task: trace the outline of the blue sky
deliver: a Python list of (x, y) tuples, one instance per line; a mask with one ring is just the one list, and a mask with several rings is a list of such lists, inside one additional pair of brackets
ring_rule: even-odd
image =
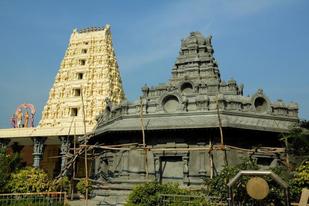
[(193, 31), (201, 31), (205, 36), (213, 35), (213, 46), (215, 50), (215, 57), (219, 64), (222, 79), (227, 80), (233, 77), (237, 82), (245, 85), (244, 91), (246, 95), (255, 93), (258, 88), (262, 88), (266, 94), (272, 101), (282, 99), (286, 102), (294, 101), (299, 103), (301, 118), (309, 119), (309, 1), (305, 0), (171, 0), (144, 1), (140, 0), (123, 1), (119, 0), (96, 0), (89, 1), (69, 0), (65, 1), (59, 0), (48, 1), (40, 0), (25, 1), (9, 0), (0, 0), (0, 7), (0, 71), (0, 128), (9, 127), (9, 118), (19, 104), (24, 103), (33, 103), (37, 109), (36, 120), (40, 120), (42, 110), (47, 100), (49, 91), (52, 85), (67, 46), (70, 35), (74, 28), (83, 28), (91, 26), (103, 26), (108, 23), (112, 26), (113, 41), (118, 61), (126, 95), (131, 101), (136, 99), (140, 94), (140, 88), (146, 83), (154, 86), (161, 82), (166, 82), (171, 76), (171, 69), (179, 52), (180, 40)]

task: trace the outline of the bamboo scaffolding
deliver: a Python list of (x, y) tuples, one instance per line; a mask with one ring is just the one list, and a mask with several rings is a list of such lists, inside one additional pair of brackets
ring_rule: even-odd
[(217, 94), (216, 103), (216, 107), (218, 119), (219, 124), (220, 136), (220, 141), (223, 149), (224, 147), (224, 140), (222, 127), (222, 123), (219, 110), (218, 96)]
[[(196, 151), (207, 150), (211, 151), (222, 150), (222, 149), (221, 145), (214, 145), (211, 143), (209, 144), (212, 146), (202, 147), (184, 147), (166, 148), (162, 148), (144, 147), (149, 151)], [(107, 145), (106, 146), (94, 145), (80, 145), (80, 148), (88, 147), (88, 150), (93, 150), (91, 149), (97, 148), (107, 150), (117, 150), (121, 151), (134, 150), (142, 150), (145, 148), (137, 148), (139, 147), (134, 148), (124, 147), (120, 147), (122, 145), (118, 145), (119, 147), (111, 147)], [(225, 150), (230, 149), (234, 149), (246, 152), (256, 152), (256, 149), (247, 149), (229, 145), (225, 145)], [(275, 149), (277, 150), (273, 152), (269, 151), (269, 152), (264, 151), (260, 151), (260, 152), (265, 153), (270, 153), (268, 154), (279, 152), (285, 152), (282, 150), (278, 150), (281, 148), (275, 148), (271, 147), (271, 149)], [(127, 144), (124, 144), (124, 146), (127, 146)]]
[(143, 118), (143, 102), (141, 97), (140, 102), (140, 119), (141, 123), (142, 137), (142, 142), (144, 150), (145, 156), (145, 163), (144, 163), (145, 165), (146, 179), (148, 179), (148, 173), (149, 175), (148, 168), (148, 162), (147, 151), (145, 139), (144, 123)]
[(218, 95), (215, 97), (217, 97), (216, 100), (216, 105), (218, 120), (219, 125), (220, 135), (221, 148), (224, 153), (224, 161), (225, 165), (228, 165), (228, 162), (225, 148), (224, 143), (224, 138), (223, 133), (222, 124), (219, 108), (219, 104)]
[[(148, 150), (146, 151), (206, 151), (213, 151), (222, 150), (222, 149), (221, 145), (213, 145), (210, 147), (196, 147), (176, 148), (162, 148), (144, 147)], [(102, 146), (98, 145), (80, 145), (80, 148), (77, 148), (76, 151), (79, 150), (81, 150), (81, 148), (88, 147), (88, 151), (92, 150), (96, 148), (98, 149), (109, 150), (121, 151), (138, 150), (144, 150), (144, 148), (138, 148), (118, 147)], [(246, 149), (228, 145), (225, 145), (225, 149), (235, 149), (240, 150), (246, 152), (256, 152), (256, 150), (254, 149)], [(276, 152), (268, 152), (264, 151), (261, 153), (267, 153), (271, 154)], [(59, 158), (62, 156), (54, 156), (52, 157), (48, 157), (51, 158)], [(75, 156), (73, 155), (68, 155), (67, 158), (71, 157), (71, 158)], [(84, 153), (84, 149), (83, 148), (82, 153)], [(96, 153), (99, 155), (101, 153)], [(93, 156), (97, 156), (98, 155), (93, 155)], [(128, 144), (123, 144), (126, 145)]]
[[(73, 173), (71, 183), (71, 200), (73, 200), (74, 196), (73, 198), (74, 192), (74, 180), (76, 173), (75, 175), (76, 171), (76, 163), (74, 160), (73, 165)], [(74, 122), (74, 135), (73, 150), (74, 148), (73, 155), (77, 154), (76, 153), (76, 122)]]
[[(289, 159), (289, 155), (287, 151), (286, 153), (286, 162), (289, 172), (291, 169), (290, 162)], [(286, 149), (288, 152), (288, 141), (286, 136), (281, 132), (282, 137), (283, 136)], [(274, 121), (277, 126), (278, 128), (279, 126), (279, 125), (276, 121), (275, 119)]]
[[(85, 205), (88, 206), (88, 167), (87, 152), (88, 154), (87, 149), (87, 147), (85, 147), (85, 154), (84, 152), (85, 156), (85, 185), (86, 189), (85, 200)], [(84, 144), (88, 145), (87, 144), (86, 131), (85, 114), (84, 102), (83, 95), (83, 90), (81, 87), (81, 98), (82, 104), (83, 118), (84, 134)]]
[(213, 171), (214, 167), (213, 162), (213, 153), (212, 155), (213, 145), (211, 139), (209, 141), (209, 151), (208, 151), (210, 162), (210, 177), (212, 180), (213, 176)]

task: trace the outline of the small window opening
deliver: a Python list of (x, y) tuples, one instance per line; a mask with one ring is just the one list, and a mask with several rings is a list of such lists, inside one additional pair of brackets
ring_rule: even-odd
[(78, 87), (78, 89), (74, 89), (74, 96), (81, 96), (81, 91)]
[(82, 49), (81, 53), (84, 54), (88, 53), (87, 52), (87, 49)]
[(86, 60), (85, 59), (81, 59), (80, 61), (80, 65), (85, 65), (86, 64)]
[(88, 45), (89, 42), (84, 42), (85, 45)]
[(79, 80), (83, 79), (84, 75), (84, 73), (77, 73), (77, 77)]
[(274, 159), (272, 158), (262, 157), (258, 157), (257, 160), (257, 164), (260, 165), (269, 166), (272, 162)]
[(71, 116), (77, 116), (78, 114), (78, 108), (71, 108)]

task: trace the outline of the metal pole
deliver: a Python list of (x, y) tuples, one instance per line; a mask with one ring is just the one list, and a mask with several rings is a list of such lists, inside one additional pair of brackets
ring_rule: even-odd
[(233, 199), (232, 188), (230, 187), (228, 187), (228, 196), (229, 194), (228, 199), (228, 206), (233, 206)]

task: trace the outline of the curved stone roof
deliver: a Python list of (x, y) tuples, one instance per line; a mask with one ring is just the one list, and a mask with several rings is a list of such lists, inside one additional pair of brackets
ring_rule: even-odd
[(142, 95), (139, 100), (132, 103), (124, 101), (119, 105), (114, 106), (111, 102), (107, 103), (109, 109), (106, 109), (104, 113), (98, 116), (98, 126), (95, 132), (98, 134), (110, 131), (119, 131), (140, 130), (140, 116), (142, 113), (145, 124), (145, 129), (151, 130), (164, 129), (205, 128), (218, 127), (217, 106), (221, 117), (223, 127), (229, 127), (279, 132), (285, 132), (298, 121), (298, 107), (296, 103), (272, 102), (265, 94), (262, 89), (258, 89), (256, 93), (250, 96), (243, 96), (243, 90), (244, 86), (238, 83), (233, 79), (226, 81), (221, 80), (217, 63), (213, 55), (214, 51), (211, 42), (211, 36), (205, 38), (200, 32), (192, 32), (188, 37), (181, 41), (180, 53), (172, 70), (172, 78), (167, 82), (154, 87), (150, 87), (145, 84), (142, 88)]

